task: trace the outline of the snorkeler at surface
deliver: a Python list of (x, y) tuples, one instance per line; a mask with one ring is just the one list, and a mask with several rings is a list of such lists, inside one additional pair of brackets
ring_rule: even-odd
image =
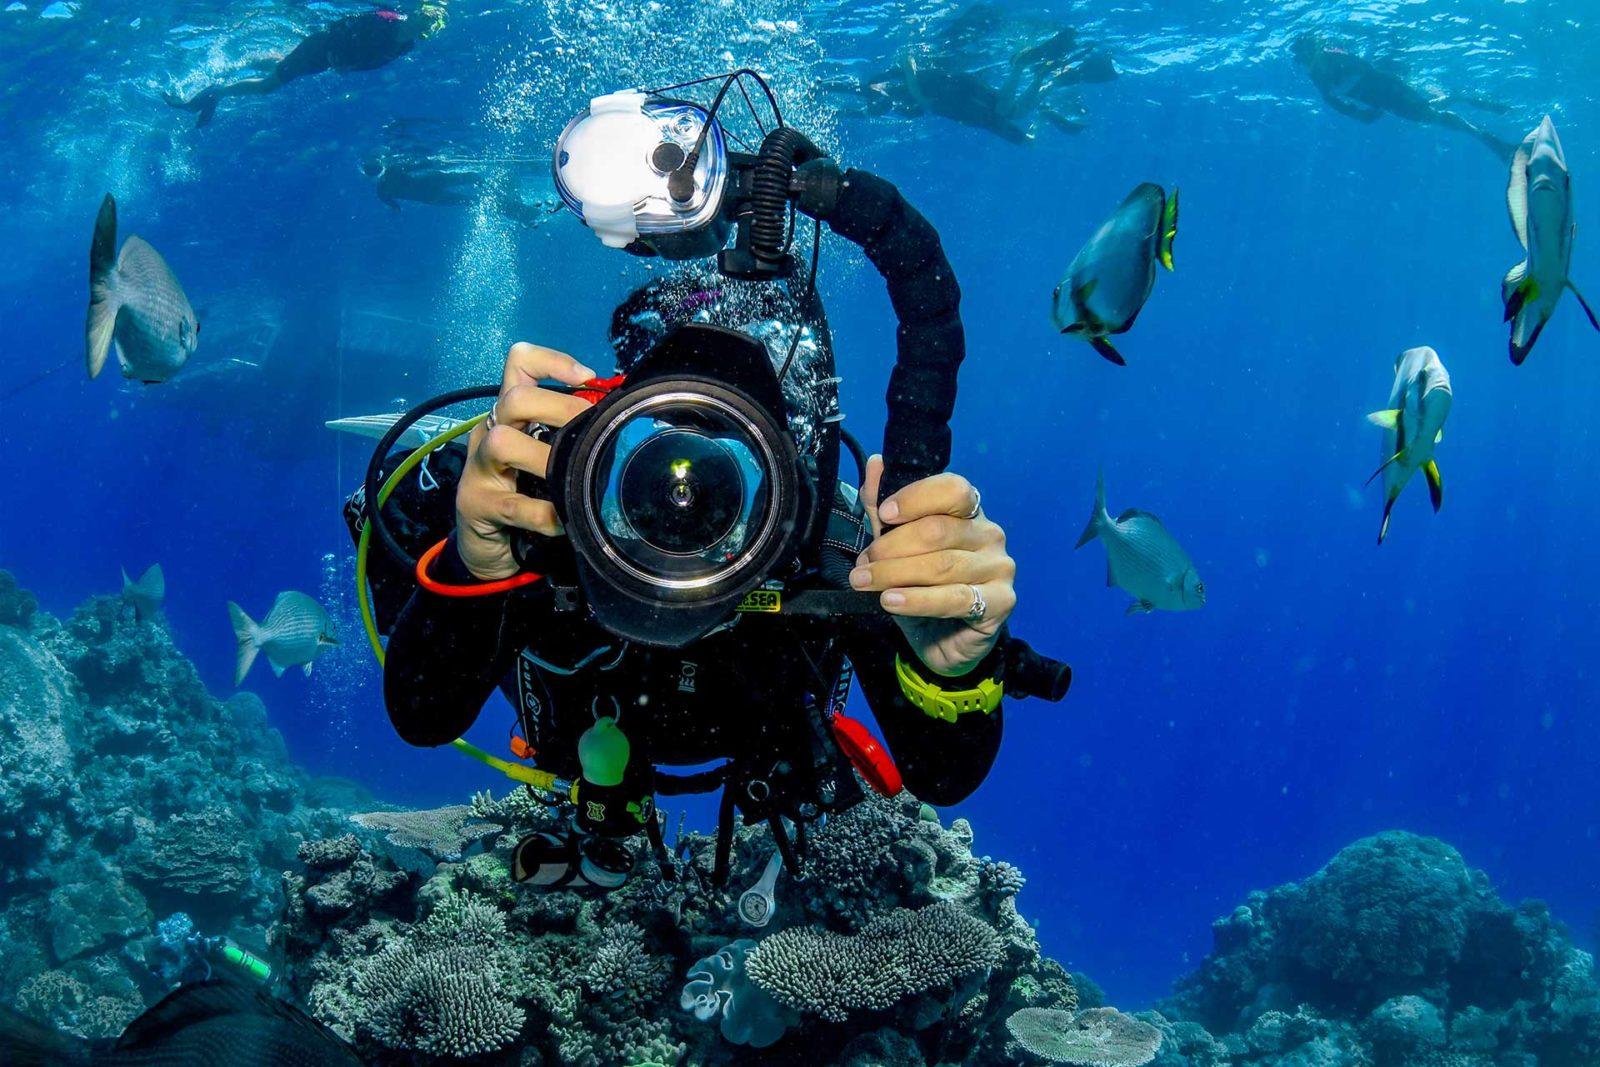
[[(655, 282), (634, 293), (614, 314), (610, 335), (623, 374), (682, 322), (720, 323), (762, 340), (774, 365), (782, 363), (796, 327), (805, 331), (783, 389), (796, 450), (839, 488), (812, 538), (840, 552), (854, 588), (880, 592), (884, 613), (822, 623), (805, 637), (757, 622), (719, 628), (681, 648), (653, 648), (620, 640), (590, 620), (563, 613), (547, 589), (467, 600), (435, 595), (387, 560), (372, 571), (378, 621), (389, 633), (384, 695), (394, 728), (412, 745), (446, 745), (468, 729), (497, 685), (519, 711), (528, 746), (555, 770), (577, 777), (585, 738), (605, 716), (625, 730), (634, 763), (692, 765), (725, 758), (729, 796), (736, 785), (747, 821), (803, 811), (817, 788), (842, 801), (844, 783), (818, 780), (809, 707), (831, 707), (841, 678), (858, 677), (908, 789), (929, 803), (952, 804), (969, 795), (989, 772), (1001, 738), (1000, 688), (1015, 570), (1000, 527), (982, 511), (976, 489), (951, 472), (910, 484), (885, 501), (876, 500), (883, 462), (870, 460), (861, 495), (838, 479), (840, 444), (831, 342), (820, 309), (805, 317), (781, 287), (715, 280), (690, 285)], [(519, 531), (561, 537), (553, 505), (517, 492), (518, 473), (544, 477), (550, 448), (525, 432), (530, 425), (560, 426), (587, 408), (585, 401), (538, 385), (549, 378), (578, 387), (595, 375), (568, 355), (522, 343), (509, 353), (491, 430), (475, 429), (468, 448), (443, 450), (431, 462), (427, 483), (408, 481), (393, 495), (409, 539), (418, 545), (449, 537), (432, 569), (442, 581), (492, 583), (519, 571), (512, 544)], [(576, 864), (575, 844), (551, 839), (517, 863), (534, 882), (599, 879), (593, 865)], [(987, 694), (970, 710), (943, 720), (911, 703), (919, 688)], [(365, 515), (364, 502), (354, 498), (347, 514), (354, 532)], [(648, 785), (634, 798), (648, 810)], [(670, 791), (665, 775), (654, 786)]]
[(409, 53), (418, 41), (427, 39), (444, 27), (447, 18), (446, 0), (428, 0), (412, 15), (388, 7), (343, 17), (303, 39), (263, 75), (223, 85), (208, 87), (186, 101), (168, 93), (166, 100), (169, 105), (197, 112), (196, 126), (208, 125), (222, 97), (268, 94), (299, 78), (331, 71), (343, 72), (376, 70)]
[[(1326, 41), (1321, 35), (1308, 32), (1297, 37), (1293, 44), (1294, 58), (1303, 66), (1326, 103), (1340, 113), (1369, 124), (1386, 114), (1423, 125), (1434, 125), (1472, 135), (1504, 161), (1513, 155), (1517, 146), (1477, 126), (1444, 106), (1449, 97), (1434, 97), (1413, 86), (1399, 74)], [(1489, 102), (1467, 101), (1486, 110), (1505, 111), (1503, 107)]]

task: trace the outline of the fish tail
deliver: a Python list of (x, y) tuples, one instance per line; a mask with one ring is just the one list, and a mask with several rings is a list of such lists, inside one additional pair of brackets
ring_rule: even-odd
[(116, 260), (117, 215), (114, 197), (107, 192), (98, 212), (90, 250), (90, 299), (86, 327), (86, 361), (89, 378), (94, 379), (103, 369), (113, 338), (120, 301), (115, 294), (114, 275)]
[(1382, 520), (1377, 542), (1380, 546), (1384, 542), (1389, 528), (1392, 510), (1397, 499), (1398, 495), (1386, 496), (1383, 512)]
[(1173, 247), (1178, 231), (1179, 207), (1179, 189), (1175, 186), (1166, 201), (1162, 213), (1160, 238), (1158, 247), (1160, 263), (1170, 272), (1174, 270)]
[(68, 1036), (22, 1015), (10, 1008), (0, 1006), (0, 1062), (10, 1067), (77, 1067), (88, 1064), (91, 1059), (89, 1043)]
[(164, 571), (158, 562), (148, 568), (140, 578), (137, 584), (141, 591), (154, 598), (164, 598), (165, 592)]
[(260, 627), (235, 603), (230, 601), (227, 605), (237, 641), (237, 648), (235, 686), (240, 685), (248, 673), (261, 647)]
[(1076, 544), (1074, 549), (1080, 548), (1096, 538), (1099, 534), (1102, 518), (1106, 513), (1104, 480), (1102, 471), (1097, 478), (1097, 486), (1096, 497), (1092, 513), (1084, 530)]

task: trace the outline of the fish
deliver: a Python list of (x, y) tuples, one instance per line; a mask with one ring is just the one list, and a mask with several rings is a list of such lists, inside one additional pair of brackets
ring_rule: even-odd
[(275, 674), (279, 676), (290, 666), (302, 666), (307, 677), (311, 674), (313, 661), (323, 653), (339, 644), (326, 611), (319, 603), (305, 593), (286, 591), (280, 593), (262, 623), (255, 623), (234, 601), (227, 604), (237, 640), (237, 653), (235, 685), (241, 684), (259, 653), (264, 653)]
[(231, 979), (184, 984), (132, 1021), (115, 1041), (89, 1041), (66, 1035), (6, 1007), (0, 1007), (0, 1062), (10, 1067), (358, 1067), (362, 1061), (352, 1047), (327, 1027), (297, 1008), (273, 997), (263, 989)]
[(114, 345), (123, 376), (152, 385), (165, 381), (180, 369), (199, 346), (199, 319), (177, 278), (159, 252), (138, 236), (130, 236), (117, 253), (117, 209), (113, 195), (107, 192), (99, 209), (90, 250), (90, 298), (86, 327), (86, 351), (88, 375), (92, 379), (99, 375)]
[(1378, 542), (1382, 544), (1387, 534), (1394, 503), (1413, 475), (1422, 469), (1428, 484), (1434, 512), (1439, 512), (1443, 502), (1443, 484), (1433, 452), (1443, 438), (1443, 428), (1454, 400), (1449, 374), (1433, 347), (1421, 346), (1406, 350), (1395, 360), (1395, 376), (1387, 408), (1368, 414), (1368, 421), (1384, 430), (1382, 453), (1384, 461), (1367, 481), (1367, 485), (1382, 474), (1385, 500)]
[(137, 616), (141, 621), (153, 618), (159, 611), (164, 599), (165, 591), (164, 574), (160, 564), (152, 564), (137, 581), (130, 580), (126, 570), (122, 571), (123, 586), (122, 595), (134, 608)]
[[(395, 423), (404, 417), (404, 413), (386, 413), (342, 418), (325, 422), (326, 428), (376, 440), (381, 439)], [(396, 448), (417, 448), (460, 424), (462, 420), (440, 415), (424, 415), (408, 428), (395, 443)]]
[(1096, 498), (1090, 519), (1075, 547), (1080, 548), (1098, 538), (1105, 545), (1107, 560), (1107, 585), (1118, 587), (1134, 597), (1125, 614), (1142, 614), (1156, 610), (1187, 611), (1202, 608), (1206, 600), (1205, 585), (1187, 554), (1157, 516), (1137, 509), (1129, 509), (1113, 520), (1107, 510), (1103, 475), (1098, 479)]
[(1600, 330), (1600, 320), (1568, 277), (1577, 224), (1574, 220), (1570, 179), (1561, 142), (1548, 114), (1514, 152), (1506, 196), (1512, 227), (1527, 256), (1509, 270), (1501, 283), (1506, 322), (1511, 324), (1509, 349), (1512, 364), (1521, 366), (1553, 313), (1564, 290), (1571, 290), (1596, 330)]
[(1179, 190), (1175, 188), (1169, 197), (1160, 185), (1145, 183), (1137, 186), (1075, 256), (1052, 298), (1052, 321), (1062, 333), (1087, 341), (1103, 358), (1122, 367), (1127, 362), (1106, 337), (1129, 331), (1153, 290), (1157, 262), (1168, 271), (1174, 270), (1173, 246), (1178, 230)]

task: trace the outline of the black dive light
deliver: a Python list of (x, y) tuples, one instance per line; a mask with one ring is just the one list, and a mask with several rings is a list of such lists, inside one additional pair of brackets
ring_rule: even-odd
[[(519, 476), (520, 491), (553, 501), (565, 529), (584, 602), (599, 624), (618, 637), (651, 645), (682, 647), (733, 616), (743, 597), (768, 579), (797, 572), (805, 534), (816, 521), (815, 465), (799, 456), (786, 424), (783, 400), (767, 347), (744, 333), (704, 324), (687, 324), (671, 332), (637, 363), (624, 384), (553, 433), (547, 479)], [(529, 533), (517, 541), (518, 561), (535, 572), (549, 565), (549, 554), (566, 547)]]

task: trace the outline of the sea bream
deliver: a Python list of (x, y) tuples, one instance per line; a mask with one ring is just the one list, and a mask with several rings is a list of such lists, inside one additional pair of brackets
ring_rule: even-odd
[(1451, 379), (1436, 351), (1427, 345), (1406, 350), (1396, 359), (1394, 380), (1387, 408), (1368, 415), (1368, 421), (1384, 430), (1382, 453), (1384, 462), (1367, 481), (1383, 476), (1384, 508), (1378, 543), (1382, 543), (1386, 536), (1394, 503), (1414, 474), (1420, 469), (1426, 477), (1435, 513), (1443, 506), (1443, 485), (1434, 455), (1453, 402)]
[(307, 677), (311, 674), (313, 661), (320, 655), (338, 644), (326, 610), (310, 596), (293, 590), (280, 593), (263, 621), (257, 624), (234, 602), (227, 604), (237, 641), (237, 652), (235, 685), (241, 684), (259, 653), (264, 653), (275, 674), (280, 676), (289, 666), (302, 666)]
[(1573, 215), (1570, 177), (1559, 137), (1549, 116), (1545, 116), (1539, 126), (1527, 136), (1513, 157), (1507, 191), (1507, 203), (1514, 232), (1526, 252), (1526, 259), (1512, 268), (1501, 282), (1506, 321), (1511, 323), (1510, 356), (1513, 363), (1521, 366), (1552, 314), (1564, 290), (1570, 289), (1597, 330), (1600, 324), (1586, 300), (1571, 283), (1569, 275), (1576, 225)]
[(117, 212), (114, 197), (107, 193), (99, 209), (90, 251), (90, 299), (86, 327), (86, 355), (89, 378), (98, 377), (114, 345), (123, 376), (152, 385), (167, 380), (183, 366), (198, 346), (199, 321), (182, 287), (163, 257), (141, 237), (131, 235), (117, 252)]
[(1107, 509), (1103, 476), (1098, 480), (1095, 504), (1088, 523), (1075, 548), (1080, 548), (1098, 538), (1105, 545), (1107, 561), (1107, 585), (1120, 588), (1135, 598), (1126, 614), (1148, 613), (1155, 610), (1182, 611), (1195, 610), (1205, 605), (1205, 587), (1189, 557), (1158, 517), (1137, 509), (1129, 509), (1113, 520)]
[(1052, 321), (1062, 333), (1083, 339), (1107, 360), (1122, 367), (1126, 360), (1105, 338), (1129, 331), (1153, 290), (1156, 262), (1173, 271), (1173, 247), (1178, 225), (1178, 189), (1169, 198), (1160, 185), (1145, 183), (1138, 186), (1079, 251), (1053, 294)]

